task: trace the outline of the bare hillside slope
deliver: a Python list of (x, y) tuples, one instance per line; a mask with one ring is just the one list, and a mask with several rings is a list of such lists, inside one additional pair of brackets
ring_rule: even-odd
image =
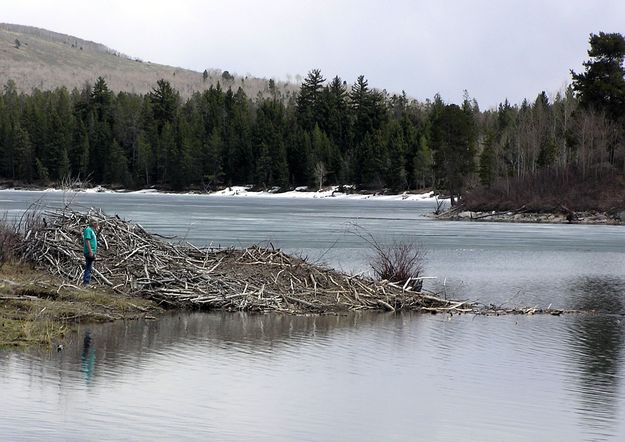
[[(240, 86), (250, 96), (256, 96), (259, 92), (264, 95), (269, 95), (268, 80), (250, 77), (232, 76), (217, 69), (208, 69), (208, 77), (205, 81), (202, 73), (186, 69), (146, 62), (126, 56), (101, 44), (84, 40), (71, 36), (33, 27), (0, 23), (0, 87), (10, 80), (14, 80), (19, 90), (28, 93), (34, 88), (46, 90), (64, 86), (70, 89), (75, 87), (80, 88), (87, 82), (93, 84), (99, 75), (104, 77), (112, 90), (144, 94), (150, 91), (159, 79), (167, 79), (186, 98), (194, 92), (203, 90), (219, 82), (224, 89), (231, 87), (235, 90)], [(276, 82), (277, 90), (284, 98), (298, 90), (298, 85), (281, 82)]]

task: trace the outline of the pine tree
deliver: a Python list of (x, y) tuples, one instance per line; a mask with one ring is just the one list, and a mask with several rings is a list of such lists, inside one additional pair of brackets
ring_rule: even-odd
[(205, 147), (205, 155), (203, 159), (203, 164), (205, 165), (203, 179), (205, 183), (210, 189), (223, 183), (223, 178), (224, 176), (222, 163), (223, 159), (223, 141), (219, 129), (214, 129), (211, 134)]
[(312, 130), (316, 124), (324, 126), (323, 122), (322, 96), (323, 85), (325, 81), (319, 69), (313, 69), (308, 74), (301, 86), (299, 94), (297, 98), (297, 109), (298, 121), (301, 127), (305, 130)]
[(157, 81), (157, 85), (148, 95), (150, 101), (154, 119), (159, 133), (160, 135), (166, 123), (172, 124), (175, 122), (176, 112), (178, 108), (180, 99), (179, 94), (171, 85), (168, 81), (162, 79)]
[(388, 125), (387, 130), (388, 133), (386, 142), (388, 153), (388, 161), (386, 171), (386, 185), (395, 191), (405, 190), (407, 186), (407, 174), (405, 165), (406, 145), (404, 138), (402, 129), (399, 123), (395, 120)]
[(111, 145), (110, 151), (108, 153), (108, 160), (104, 167), (104, 180), (106, 183), (118, 185), (128, 186), (130, 184), (130, 177), (128, 173), (128, 161), (123, 150), (115, 138)]
[(146, 186), (150, 185), (151, 172), (152, 168), (152, 148), (147, 139), (143, 131), (139, 135), (137, 142), (137, 153), (136, 170), (137, 184)]
[(237, 92), (232, 95), (231, 101), (225, 101), (226, 118), (226, 122), (224, 130), (224, 150), (229, 153), (224, 157), (224, 170), (226, 180), (231, 183), (244, 184), (252, 183), (254, 180), (254, 155), (252, 149), (252, 143), (251, 114), (248, 103), (248, 100), (243, 90), (239, 87)]
[(349, 135), (350, 127), (348, 103), (348, 95), (342, 80), (336, 75), (324, 90), (323, 97), (325, 115), (324, 120), (326, 126), (323, 128), (335, 146), (339, 148), (341, 154), (344, 154), (349, 148)]
[(623, 64), (625, 56), (625, 38), (622, 34), (601, 32), (597, 35), (590, 33), (588, 56), (592, 59), (583, 63), (586, 71), (580, 74), (571, 71), (573, 82), (573, 89), (577, 94), (583, 107), (592, 109), (605, 110), (612, 120), (625, 121), (625, 68)]
[(27, 131), (22, 128), (19, 124), (16, 124), (14, 137), (15, 153), (15, 170), (13, 178), (16, 178), (28, 182), (32, 182), (34, 177), (33, 162), (33, 148)]
[(432, 144), (434, 148), (435, 167), (438, 171), (437, 174), (450, 194), (452, 205), (456, 203), (456, 199), (462, 195), (465, 181), (474, 168), (475, 135), (475, 126), (472, 113), (465, 110), (454, 104), (445, 105), (432, 121)]

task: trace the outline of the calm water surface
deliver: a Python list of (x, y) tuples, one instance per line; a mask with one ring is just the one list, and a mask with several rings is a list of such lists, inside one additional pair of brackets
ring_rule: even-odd
[[(599, 309), (600, 314), (560, 317), (487, 317), (371, 314), (334, 317), (297, 317), (226, 314), (174, 314), (153, 322), (129, 322), (82, 328), (62, 352), (0, 352), (0, 439), (91, 440), (211, 439), (228, 440), (302, 440), (587, 441), (625, 439), (624, 338), (625, 236), (622, 227), (434, 222), (424, 216), (433, 209), (432, 203), (326, 199), (320, 200), (118, 194), (79, 194), (73, 202), (77, 208), (93, 206), (134, 221), (155, 232), (174, 235), (199, 245), (246, 245), (270, 241), (275, 246), (348, 271), (367, 271), (367, 249), (365, 241), (350, 232), (356, 223), (384, 243), (406, 237), (420, 241), (428, 251), (427, 274), (438, 278), (428, 288), (453, 296), (489, 303)], [(0, 195), (0, 209), (15, 217), (43, 193), (2, 191)], [(62, 194), (45, 193), (45, 204), (62, 205)]]

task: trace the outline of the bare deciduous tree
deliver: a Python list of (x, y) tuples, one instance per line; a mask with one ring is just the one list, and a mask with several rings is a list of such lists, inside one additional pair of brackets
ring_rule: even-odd
[(318, 183), (319, 190), (321, 190), (327, 173), (327, 170), (325, 164), (321, 161), (320, 161), (315, 164), (314, 169), (314, 173)]

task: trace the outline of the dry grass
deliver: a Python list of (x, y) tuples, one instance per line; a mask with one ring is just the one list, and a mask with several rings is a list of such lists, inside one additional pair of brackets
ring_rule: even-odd
[(0, 347), (50, 346), (63, 340), (73, 330), (73, 326), (79, 323), (105, 322), (118, 319), (132, 319), (159, 312), (160, 308), (152, 301), (122, 296), (105, 288), (85, 289), (68, 285), (44, 272), (36, 270), (27, 265), (8, 262), (0, 270)]
[[(86, 82), (93, 84), (99, 75), (104, 77), (112, 91), (122, 91), (144, 94), (152, 90), (159, 78), (167, 80), (186, 98), (198, 91), (202, 91), (219, 82), (224, 90), (231, 86), (234, 91), (240, 86), (249, 97), (256, 97), (258, 93), (269, 98), (268, 80), (249, 76), (243, 77), (233, 73), (234, 79), (223, 79), (221, 69), (207, 69), (209, 75), (205, 82), (201, 72), (132, 59), (102, 45), (65, 35), (30, 27), (0, 24), (0, 78), (4, 83), (10, 79), (16, 82), (18, 90), (28, 93), (34, 88), (49, 90), (64, 86), (70, 89), (83, 87)], [(299, 84), (276, 81), (277, 90), (284, 99), (299, 91)], [(18, 49), (15, 44), (16, 38), (21, 43)]]
[(6, 262), (16, 259), (15, 253), (22, 240), (21, 235), (17, 232), (15, 228), (8, 223), (6, 215), (0, 220), (0, 270)]

